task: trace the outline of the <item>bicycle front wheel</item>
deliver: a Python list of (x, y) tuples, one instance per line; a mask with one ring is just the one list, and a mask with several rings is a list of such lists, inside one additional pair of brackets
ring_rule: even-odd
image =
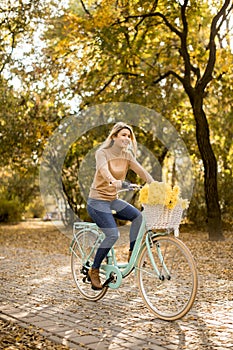
[[(74, 239), (71, 248), (71, 268), (73, 277), (79, 292), (84, 298), (89, 300), (96, 301), (102, 298), (106, 294), (108, 287), (105, 287), (101, 290), (93, 290), (89, 279), (87, 273), (89, 269), (92, 265), (94, 258), (100, 242), (100, 235), (98, 231), (89, 229), (85, 229), (77, 234)], [(105, 280), (103, 277), (102, 284)]]
[(139, 257), (137, 276), (141, 295), (149, 310), (157, 317), (164, 320), (171, 321), (179, 319), (185, 315), (191, 308), (194, 302), (197, 291), (197, 272), (194, 260), (189, 250), (183, 242), (176, 238), (169, 236), (160, 236), (152, 238), (151, 250), (152, 255), (150, 256), (146, 244)]

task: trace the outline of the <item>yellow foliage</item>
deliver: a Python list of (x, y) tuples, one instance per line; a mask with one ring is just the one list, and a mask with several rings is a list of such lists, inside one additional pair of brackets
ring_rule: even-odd
[(102, 29), (102, 28), (110, 26), (113, 22), (114, 23), (119, 13), (115, 6), (113, 1), (111, 0), (103, 0), (101, 3), (101, 5), (95, 12), (93, 16), (93, 20), (95, 28)]

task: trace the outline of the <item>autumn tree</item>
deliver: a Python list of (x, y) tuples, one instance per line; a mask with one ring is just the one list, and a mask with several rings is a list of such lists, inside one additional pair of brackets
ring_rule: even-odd
[[(232, 167), (230, 160), (232, 154), (231, 135), (232, 98), (231, 79), (232, 53), (230, 49), (231, 42), (229, 34), (232, 5), (230, 0), (205, 2), (195, 0), (189, 1), (159, 0), (100, 0), (71, 0), (65, 9), (57, 0), (36, 1), (32, 2), (9, 0), (0, 5), (1, 29), (0, 27), (1, 67), (0, 97), (2, 108), (0, 112), (1, 154), (2, 165), (10, 165), (21, 171), (20, 175), (36, 170), (45, 143), (61, 120), (70, 113), (75, 113), (89, 105), (96, 105), (103, 102), (130, 102), (145, 106), (157, 111), (172, 122), (185, 141), (196, 163), (196, 171), (204, 169), (204, 187), (208, 225), (211, 239), (221, 238), (221, 217), (220, 204), (222, 209), (229, 207), (229, 197), (221, 190), (219, 195), (217, 183), (217, 170), (221, 169), (219, 182), (223, 187), (231, 181)], [(73, 155), (68, 155), (63, 172), (69, 175), (77, 170), (72, 168), (77, 149), (85, 154), (87, 147), (79, 147), (78, 143), (72, 147)], [(139, 132), (138, 136), (155, 152), (154, 141), (149, 135), (143, 135)], [(162, 159), (166, 150), (162, 149), (157, 158)], [(226, 125), (227, 129), (224, 136), (218, 136)], [(64, 176), (64, 182), (71, 193), (69, 182)], [(19, 81), (19, 86), (15, 88), (14, 83)], [(28, 52), (21, 49), (26, 45)]]
[[(217, 161), (211, 144), (210, 129), (205, 109), (206, 99), (214, 80), (221, 75), (221, 67), (216, 71), (216, 54), (221, 60), (221, 54), (225, 54), (227, 45), (220, 45), (220, 39), (224, 34), (227, 39), (226, 24), (232, 11), (232, 4), (230, 0), (209, 4), (198, 1), (121, 1), (113, 1), (104, 0), (98, 3), (93, 1), (73, 1), (70, 12), (65, 13), (58, 25), (53, 21), (53, 30), (47, 34), (50, 39), (50, 53), (54, 59), (60, 59), (60, 68), (63, 64), (71, 75), (74, 70), (74, 62), (79, 62), (79, 69), (75, 70), (77, 74), (75, 89), (81, 98), (83, 106), (95, 103), (114, 101), (127, 101), (141, 104), (154, 108), (165, 114), (163, 108), (167, 101), (170, 108), (168, 112), (172, 112), (172, 106), (183, 98), (189, 101), (195, 122), (196, 140), (204, 169), (204, 184), (209, 234), (211, 239), (222, 239), (221, 218), (221, 212), (219, 202), (217, 175)], [(59, 36), (59, 44), (54, 52), (52, 45)]]
[(38, 174), (38, 165), (44, 144), (61, 119), (65, 110), (58, 97), (51, 94), (45, 80), (43, 81), (42, 74), (45, 73), (41, 66), (36, 63), (40, 61), (41, 53), (41, 47), (37, 46), (35, 36), (46, 17), (49, 13), (49, 9), (43, 6), (40, 1), (29, 2), (25, 1), (14, 1), (8, 0), (0, 3), (0, 47), (1, 51), (0, 74), (0, 147), (1, 151), (0, 156), (1, 165), (0, 174), (1, 181), (0, 194), (7, 201), (19, 200), (22, 209), (39, 193)]

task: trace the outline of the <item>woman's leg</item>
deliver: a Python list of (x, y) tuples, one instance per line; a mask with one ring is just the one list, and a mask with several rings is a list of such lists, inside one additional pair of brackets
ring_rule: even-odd
[(115, 217), (121, 220), (127, 220), (132, 222), (130, 229), (130, 249), (128, 250), (132, 251), (139, 231), (142, 221), (142, 213), (136, 208), (130, 204), (122, 200), (118, 199), (117, 199), (112, 202), (111, 203), (111, 209), (116, 211)]
[(103, 260), (107, 255), (112, 246), (113, 246), (119, 237), (119, 231), (114, 218), (112, 214), (110, 206), (111, 202), (107, 201), (89, 199), (88, 201), (87, 210), (91, 218), (104, 233), (105, 234), (105, 238), (101, 243), (96, 253), (92, 267), (95, 269), (99, 268)]

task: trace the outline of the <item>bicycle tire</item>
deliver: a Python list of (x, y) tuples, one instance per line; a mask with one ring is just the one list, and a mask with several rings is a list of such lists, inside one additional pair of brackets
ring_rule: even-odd
[[(108, 289), (107, 285), (101, 290), (92, 290), (91, 283), (87, 275), (87, 271), (92, 265), (98, 246), (96, 243), (99, 238), (100, 234), (98, 231), (91, 229), (85, 229), (77, 234), (73, 241), (71, 248), (71, 271), (79, 293), (87, 300), (96, 301), (102, 298), (106, 293)], [(104, 283), (105, 279), (103, 275), (101, 283)], [(93, 252), (90, 251), (93, 249)]]
[[(137, 274), (137, 279), (141, 296), (148, 308), (157, 318), (168, 321), (173, 321), (181, 318), (188, 313), (194, 303), (197, 291), (198, 279), (196, 265), (191, 253), (185, 244), (180, 240), (174, 237), (168, 236), (159, 236), (152, 239), (151, 250), (155, 262), (159, 272), (159, 277), (152, 264), (146, 244), (142, 250), (138, 261)], [(163, 259), (159, 258), (158, 249), (162, 254)]]

